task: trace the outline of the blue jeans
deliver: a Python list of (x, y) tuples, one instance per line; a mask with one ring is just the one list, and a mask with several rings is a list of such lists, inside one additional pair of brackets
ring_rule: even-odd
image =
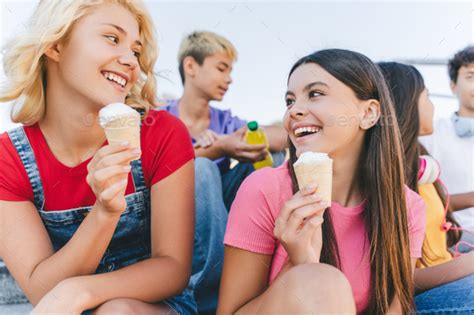
[(416, 314), (448, 314), (452, 315), (457, 314), (474, 314), (474, 274), (466, 277), (432, 289), (419, 294), (415, 298), (416, 310)]
[(223, 195), (219, 169), (215, 163), (208, 159), (198, 157), (195, 161), (195, 231), (194, 248), (192, 266), (192, 275), (189, 283), (200, 313), (205, 312), (212, 313), (216, 308), (223, 261), (223, 241), (228, 215), (222, 196)]
[[(224, 246), (223, 242), (228, 215), (228, 211), (238, 189), (243, 181), (254, 169), (252, 163), (240, 163), (222, 175), (216, 163), (206, 158), (198, 157), (195, 161), (195, 232), (192, 268), (192, 275), (188, 286), (194, 293), (195, 300), (200, 314), (214, 314), (217, 306), (218, 295), (224, 255)], [(273, 154), (274, 160), (274, 166), (281, 164), (284, 160), (284, 153)]]
[[(474, 246), (474, 235), (465, 231), (463, 231), (460, 241), (466, 242)], [(458, 248), (459, 252), (463, 253), (467, 253), (474, 249), (473, 248), (473, 247), (463, 244), (460, 244)]]

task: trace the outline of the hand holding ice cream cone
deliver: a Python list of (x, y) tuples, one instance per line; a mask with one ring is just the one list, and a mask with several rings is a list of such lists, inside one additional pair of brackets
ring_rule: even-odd
[[(333, 171), (332, 173), (333, 161), (326, 153), (304, 152), (293, 165), (300, 190), (310, 186), (317, 186), (317, 192), (329, 207), (332, 200), (332, 183)], [(320, 254), (322, 246), (322, 226), (320, 225), (312, 235), (311, 243), (315, 252)], [(317, 215), (323, 220), (324, 211)], [(306, 219), (309, 220), (313, 220), (313, 216)]]

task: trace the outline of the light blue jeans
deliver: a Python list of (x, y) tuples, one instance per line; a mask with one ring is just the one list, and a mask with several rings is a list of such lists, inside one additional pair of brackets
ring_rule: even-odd
[(189, 284), (194, 292), (194, 296), (200, 312), (207, 312), (211, 313), (216, 309), (220, 279), (223, 261), (223, 240), (227, 221), (228, 213), (224, 204), (220, 172), (216, 164), (212, 161), (206, 158), (197, 157), (195, 162), (195, 231), (194, 248), (192, 266), (192, 275)]
[[(462, 236), (460, 241), (466, 242), (469, 244), (474, 245), (474, 235), (465, 231), (463, 231)], [(458, 247), (460, 253), (466, 253), (474, 249), (473, 247), (465, 245), (466, 244), (460, 244), (459, 249)]]
[(474, 314), (474, 274), (466, 277), (432, 289), (419, 294), (415, 298), (416, 310), (416, 314), (438, 314), (436, 315), (447, 314), (451, 315), (460, 314)]

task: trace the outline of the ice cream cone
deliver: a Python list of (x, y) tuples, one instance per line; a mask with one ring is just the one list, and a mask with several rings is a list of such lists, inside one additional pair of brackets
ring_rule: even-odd
[[(302, 189), (307, 186), (317, 184), (317, 192), (321, 195), (323, 200), (329, 203), (331, 202), (332, 188), (332, 180), (333, 174), (332, 172), (333, 160), (329, 158), (326, 154), (321, 155), (321, 153), (305, 152), (300, 157), (293, 165), (297, 179), (299, 188)], [(311, 156), (308, 154), (314, 154)]]
[(140, 114), (135, 110), (125, 104), (116, 103), (112, 104), (109, 104), (100, 111), (100, 121), (101, 125), (104, 129), (109, 144), (119, 144), (125, 141), (128, 141), (131, 148), (141, 148), (140, 143)]

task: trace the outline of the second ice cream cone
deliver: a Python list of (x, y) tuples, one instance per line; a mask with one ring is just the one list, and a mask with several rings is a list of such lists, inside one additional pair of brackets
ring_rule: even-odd
[(321, 195), (323, 200), (330, 203), (332, 199), (332, 167), (333, 163), (332, 159), (328, 158), (328, 159), (323, 160), (299, 163), (294, 163), (294, 168), (298, 183), (299, 188), (302, 189), (307, 186), (317, 184), (317, 192)]

